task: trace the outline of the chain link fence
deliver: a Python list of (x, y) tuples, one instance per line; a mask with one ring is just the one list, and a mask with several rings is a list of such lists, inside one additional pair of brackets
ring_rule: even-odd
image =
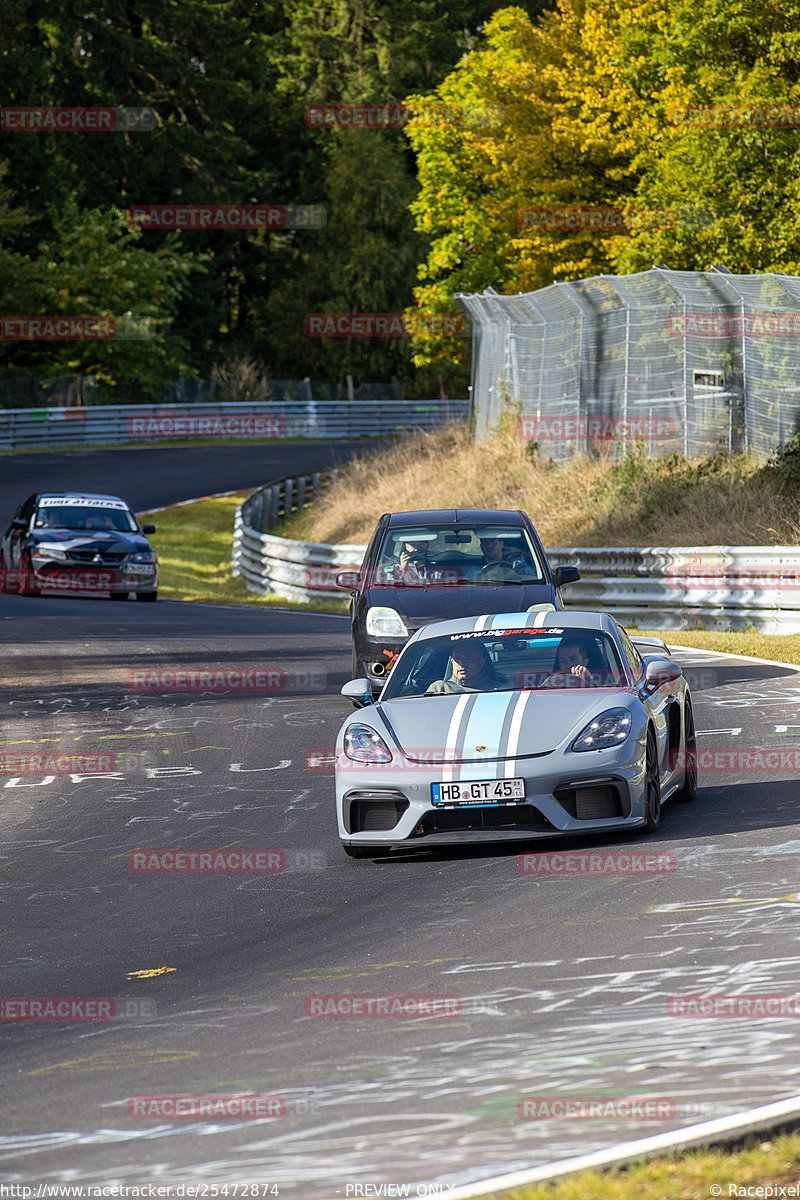
[(496, 426), (509, 402), (519, 413), (518, 434), (554, 459), (567, 459), (578, 453), (603, 452), (617, 458), (638, 441), (653, 455), (675, 451), (695, 457), (721, 449), (767, 455), (800, 431), (800, 278), (781, 274), (733, 275), (720, 265), (705, 272), (675, 271), (660, 267), (628, 276), (599, 276), (513, 296), (499, 296), (493, 289), (455, 297), (473, 322), (472, 394), (478, 438)]

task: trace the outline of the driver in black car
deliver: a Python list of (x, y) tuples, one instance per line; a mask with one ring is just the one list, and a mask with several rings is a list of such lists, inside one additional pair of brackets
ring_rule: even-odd
[(490, 578), (492, 574), (491, 567), (499, 567), (498, 574), (501, 575), (510, 571), (519, 576), (534, 576), (534, 572), (529, 564), (520, 556), (506, 557), (506, 542), (504, 538), (492, 536), (483, 536), (478, 538), (485, 562), (479, 568), (481, 573)]

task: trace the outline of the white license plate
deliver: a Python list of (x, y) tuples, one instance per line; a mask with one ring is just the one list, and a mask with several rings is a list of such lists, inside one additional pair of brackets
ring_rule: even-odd
[(153, 565), (147, 564), (127, 564), (125, 570), (127, 575), (149, 575), (153, 573)]
[(431, 784), (432, 803), (436, 805), (455, 805), (496, 804), (525, 799), (525, 782), (523, 777), (497, 780), (440, 782)]

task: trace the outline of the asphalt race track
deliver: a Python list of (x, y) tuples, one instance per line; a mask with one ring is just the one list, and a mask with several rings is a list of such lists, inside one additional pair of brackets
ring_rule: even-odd
[[(674, 870), (656, 875), (528, 875), (519, 871), (519, 847), (498, 846), (351, 862), (339, 848), (325, 753), (351, 706), (337, 694), (351, 666), (347, 619), (333, 616), (160, 601), (152, 606), (93, 599), (1, 596), (3, 753), (114, 756), (107, 773), (1, 774), (2, 997), (9, 998), (83, 997), (115, 1000), (113, 1020), (2, 1021), (4, 1077), (0, 1175), (6, 1184), (277, 1184), (279, 1196), (306, 1200), (355, 1194), (354, 1185), (438, 1185), (438, 1190), (683, 1126), (800, 1092), (796, 1022), (786, 1016), (705, 1018), (667, 1015), (670, 994), (793, 994), (797, 991), (799, 676), (789, 669), (689, 651), (676, 653), (692, 683), (701, 754), (701, 791), (694, 805), (667, 806), (656, 837), (530, 843), (526, 851), (674, 854)], [(175, 848), (278, 851), (273, 872), (155, 874), (133, 869), (132, 850)], [(659, 1098), (661, 1119), (520, 1119), (523, 1097)], [(454, 1016), (314, 1017), (316, 996), (349, 994), (454, 997)], [(135, 1097), (272, 1096), (272, 1117), (142, 1116)], [(263, 671), (274, 690), (173, 690), (176, 669)], [(178, 499), (168, 479), (146, 495), (149, 467), (120, 489), (139, 509)], [(265, 481), (270, 474), (231, 464), (206, 486), (184, 485), (187, 495)], [(20, 467), (53, 455), (16, 458), (18, 497), (38, 486)]]

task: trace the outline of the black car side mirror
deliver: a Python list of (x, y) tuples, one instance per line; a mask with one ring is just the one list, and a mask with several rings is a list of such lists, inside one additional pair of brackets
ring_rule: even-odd
[(558, 588), (579, 581), (581, 577), (579, 569), (573, 566), (559, 566), (552, 571), (554, 587)]
[(156, 532), (156, 526), (153, 524), (146, 524), (142, 526), (142, 531), (145, 535), (152, 534)]

